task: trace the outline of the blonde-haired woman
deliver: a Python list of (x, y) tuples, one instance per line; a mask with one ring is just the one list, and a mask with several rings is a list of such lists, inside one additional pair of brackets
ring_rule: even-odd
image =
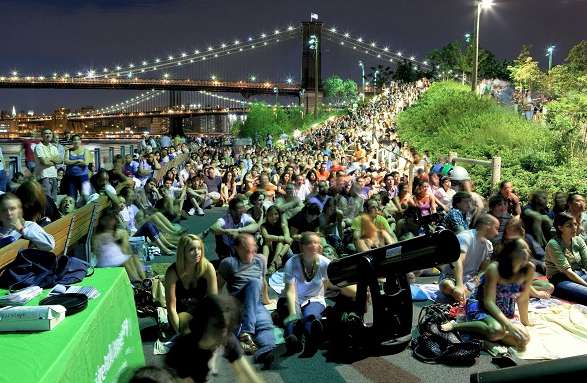
[(204, 244), (201, 238), (192, 234), (185, 234), (179, 241), (177, 249), (177, 261), (168, 267), (165, 277), (166, 299), (169, 321), (177, 333), (189, 333), (189, 323), (192, 317), (190, 313), (198, 302), (206, 296), (217, 295), (218, 291), (217, 285), (216, 272), (212, 264), (205, 258), (204, 249)]

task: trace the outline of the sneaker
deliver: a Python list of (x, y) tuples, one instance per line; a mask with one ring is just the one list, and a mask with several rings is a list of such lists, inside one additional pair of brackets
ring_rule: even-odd
[(191, 216), (195, 215), (196, 211), (196, 209), (195, 208), (191, 208), (187, 213), (190, 217)]
[(239, 337), (239, 339), (241, 347), (246, 355), (252, 355), (257, 351), (257, 347), (252, 338), (250, 334), (246, 333), (241, 333)]
[(197, 215), (200, 216), (204, 216), (205, 214), (205, 213), (202, 208), (199, 208), (195, 211), (197, 211)]

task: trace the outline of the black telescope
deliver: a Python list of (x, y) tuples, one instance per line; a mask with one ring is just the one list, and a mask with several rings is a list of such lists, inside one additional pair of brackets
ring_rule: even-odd
[[(457, 261), (460, 254), (460, 246), (456, 235), (448, 230), (440, 230), (408, 240), (346, 257), (331, 262), (328, 268), (328, 278), (334, 284), (341, 287), (357, 284), (356, 306), (353, 312), (363, 320), (367, 305), (367, 289), (370, 293), (373, 310), (373, 324), (369, 326), (364, 324), (351, 330), (354, 334), (343, 334), (350, 338), (363, 340), (368, 347), (407, 346), (411, 338), (412, 318), (413, 314), (411, 292), (406, 273)], [(343, 325), (339, 331), (347, 331)]]

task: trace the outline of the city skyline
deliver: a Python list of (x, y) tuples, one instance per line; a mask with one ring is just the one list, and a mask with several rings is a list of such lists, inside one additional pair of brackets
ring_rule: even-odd
[[(49, 5), (38, 0), (20, 1), (7, 0), (3, 6), (7, 10), (4, 25), (5, 36), (0, 64), (0, 75), (14, 71), (31, 75), (55, 72), (63, 73), (128, 63), (152, 57), (176, 54), (182, 50), (230, 40), (309, 20), (311, 13), (317, 13), (322, 21), (348, 31), (352, 34), (422, 58), (432, 50), (459, 38), (473, 29), (474, 0), (437, 1), (431, 0), (353, 2), (323, 1), (319, 2), (302, 1), (279, 4), (257, 0), (245, 3), (232, 1), (213, 2), (209, 1), (192, 2), (181, 0), (166, 1), (148, 0), (126, 2), (110, 0), (78, 2), (56, 1)], [(561, 63), (570, 46), (587, 37), (580, 20), (587, 14), (587, 0), (527, 1), (496, 0), (494, 8), (482, 16), (481, 46), (493, 51), (498, 57), (511, 59), (517, 55), (522, 44), (533, 44), (533, 54), (544, 69), (548, 65), (544, 50), (552, 44), (556, 45), (553, 64)], [(16, 90), (0, 89), (0, 109), (34, 110), (38, 113), (48, 113), (60, 106), (76, 109), (84, 105), (104, 106), (136, 95), (136, 91), (43, 90)], [(245, 65), (238, 62), (217, 62), (193, 71), (194, 78), (208, 76), (216, 71), (220, 77), (243, 77), (252, 72), (265, 79), (284, 80), (287, 76), (299, 80), (300, 65), (299, 42), (271, 51), (273, 57), (261, 54), (247, 56)], [(356, 59), (325, 46), (324, 57), (324, 75), (336, 73), (359, 80)], [(368, 65), (377, 65), (379, 60), (367, 58)]]

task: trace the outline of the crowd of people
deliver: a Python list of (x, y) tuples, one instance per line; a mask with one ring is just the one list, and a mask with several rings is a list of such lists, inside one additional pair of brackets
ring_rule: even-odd
[[(487, 339), (521, 347), (528, 343), (528, 297), (547, 298), (553, 295), (587, 305), (587, 218), (584, 195), (557, 193), (551, 207), (544, 192), (535, 192), (525, 205), (515, 191), (515, 181), (504, 180), (492, 196), (480, 196), (464, 169), (435, 162), (427, 151), (420, 153), (396, 138), (394, 121), (397, 114), (416, 101), (429, 85), (425, 79), (411, 84), (394, 84), (354, 110), (274, 146), (231, 147), (200, 139), (189, 143), (163, 136), (158, 139), (146, 136), (141, 142), (139, 154), (116, 157), (111, 170), (89, 171), (88, 154), (77, 135), (62, 156), (51, 144), (51, 131), (43, 130), (41, 147), (35, 147), (35, 180), (23, 180), (14, 193), (0, 198), (0, 235), (23, 236), (42, 249), (51, 248), (51, 239), (42, 234), (42, 225), (103, 194), (109, 198), (113, 207), (100, 217), (93, 244), (98, 266), (125, 266), (132, 281), (145, 279), (142, 263), (133, 253), (131, 237), (144, 237), (164, 255), (177, 255), (164, 276), (168, 321), (178, 336), (165, 361), (179, 376), (205, 382), (220, 344), (239, 379), (259, 379), (242, 354), (254, 355), (254, 361), (270, 369), (275, 355), (274, 326), (283, 326), (288, 353), (314, 353), (324, 336), (322, 317), (329, 297), (341, 304), (355, 298), (354, 286), (340, 289), (328, 282), (328, 263), (345, 255), (366, 251), (424, 234), (438, 226), (454, 231), (462, 249), (457, 261), (440, 269), (416, 270), (410, 276), (412, 281), (419, 275), (438, 275), (441, 299), (466, 304), (467, 321), (442, 325), (445, 331), (457, 329), (473, 332)], [(226, 207), (226, 214), (200, 235), (185, 232), (180, 223), (189, 215), (205, 215), (207, 208)], [(272, 304), (267, 278), (277, 271), (283, 273), (284, 288), (273, 317), (264, 305)], [(184, 165), (169, 170), (159, 185), (152, 177), (154, 171), (181, 153), (190, 154)], [(68, 197), (55, 206), (57, 166), (64, 163)], [(205, 255), (204, 236), (214, 235), (217, 254)], [(514, 318), (516, 302), (519, 310), (519, 322)], [(230, 298), (217, 295), (225, 288)]]

